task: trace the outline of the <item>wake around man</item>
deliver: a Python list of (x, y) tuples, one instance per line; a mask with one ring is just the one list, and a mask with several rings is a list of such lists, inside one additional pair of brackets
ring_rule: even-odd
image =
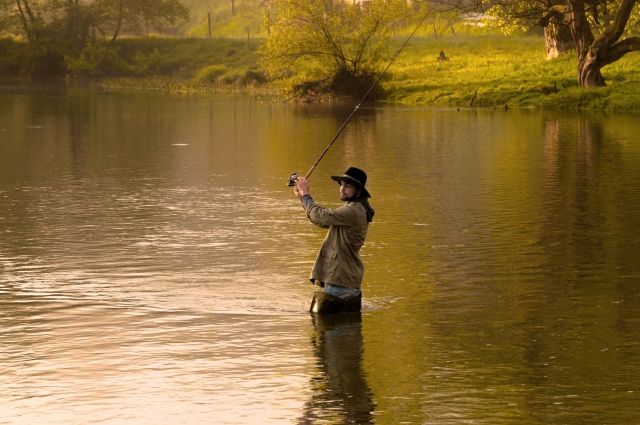
[(299, 176), (293, 191), (303, 206), (310, 221), (318, 226), (329, 229), (322, 244), (310, 276), (310, 281), (323, 289), (315, 293), (309, 310), (313, 313), (359, 312), (361, 308), (361, 285), (364, 273), (364, 268), (359, 252), (365, 240), (369, 223), (373, 220), (374, 212), (368, 201), (371, 196), (365, 187), (367, 176), (363, 170), (351, 166), (341, 175), (330, 177), (340, 185), (339, 194), (344, 204), (336, 208), (326, 208), (317, 204), (309, 193), (310, 186), (308, 180)]

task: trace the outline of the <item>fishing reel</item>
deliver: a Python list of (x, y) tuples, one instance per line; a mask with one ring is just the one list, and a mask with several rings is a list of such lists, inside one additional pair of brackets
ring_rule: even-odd
[(288, 180), (288, 186), (291, 187), (295, 186), (298, 178), (298, 174), (295, 172), (293, 172), (290, 176)]

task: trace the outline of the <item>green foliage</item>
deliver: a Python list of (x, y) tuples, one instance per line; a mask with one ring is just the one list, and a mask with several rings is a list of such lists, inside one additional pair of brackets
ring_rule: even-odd
[(136, 51), (132, 59), (130, 68), (132, 74), (137, 76), (156, 75), (172, 75), (178, 73), (183, 65), (181, 62), (174, 57), (160, 52), (159, 48), (155, 48), (149, 52)]
[(214, 83), (218, 82), (219, 78), (227, 72), (227, 68), (223, 65), (209, 65), (200, 69), (195, 75), (194, 80), (197, 83)]
[(331, 2), (320, 0), (277, 0), (278, 17), (269, 29), (270, 33), (261, 51), (265, 68), (271, 77), (281, 77), (286, 74), (303, 72), (316, 79), (330, 78), (344, 71), (356, 77), (369, 74), (376, 70), (389, 54), (387, 41), (398, 22), (406, 15), (406, 3), (399, 0), (373, 0), (364, 6), (351, 2)]
[[(512, 1), (489, 3), (486, 14), (496, 20), (492, 24), (506, 35), (528, 30), (536, 26), (543, 15), (552, 3), (535, 0), (514, 0)], [(556, 3), (561, 3), (563, 0), (551, 0)]]
[[(256, 60), (255, 46), (249, 46), (240, 40), (218, 39), (178, 39), (156, 38), (127, 38), (118, 41), (114, 46), (109, 43), (95, 43), (87, 46), (76, 53), (68, 53), (64, 59), (68, 70), (72, 75), (80, 77), (133, 77), (168, 76), (193, 80), (193, 82), (207, 84), (225, 78), (236, 80), (251, 81), (255, 83), (263, 82), (265, 78), (263, 73), (256, 71), (246, 72), (255, 66)], [(234, 70), (235, 75), (231, 76), (229, 70)]]
[(179, 21), (188, 19), (190, 11), (177, 0), (98, 0), (91, 5), (93, 14), (96, 18), (93, 24), (103, 34), (108, 38), (115, 39), (121, 33), (132, 35), (139, 35), (148, 34), (150, 30), (163, 32), (176, 25)]
[(242, 40), (222, 38), (210, 39), (191, 39), (183, 38), (179, 39), (167, 38), (123, 38), (116, 43), (122, 57), (126, 62), (132, 62), (138, 51), (150, 56), (155, 49), (162, 53), (163, 57), (169, 58), (174, 62), (181, 64), (181, 68), (173, 70), (188, 74), (205, 66), (217, 64), (223, 64), (229, 68), (234, 67), (242, 67), (247, 68), (255, 63), (257, 59), (256, 52), (256, 46), (248, 44)]
[(23, 42), (19, 42), (12, 39), (4, 38), (6, 39), (0, 39), (0, 75), (14, 76), (18, 76), (26, 72), (25, 66), (23, 65), (29, 61), (27, 46)]
[[(567, 24), (570, 19), (570, 2), (566, 0), (507, 0), (499, 2), (485, 2), (487, 7), (487, 14), (496, 19), (496, 26), (508, 34), (518, 29), (529, 29), (535, 26), (546, 26), (549, 21)], [(621, 0), (592, 0), (586, 9), (588, 22), (595, 36), (602, 34), (612, 23), (621, 4)], [(636, 7), (633, 11), (626, 27), (626, 34), (638, 33), (640, 20), (640, 8)]]
[(226, 73), (222, 76), (221, 81), (223, 84), (230, 85), (236, 84), (239, 80), (241, 76), (238, 70), (231, 70), (230, 72)]
[(0, 0), (0, 37), (6, 37), (14, 35), (17, 33), (16, 26), (18, 23), (13, 15), (12, 9), (14, 0)]
[(264, 73), (258, 70), (252, 69), (248, 69), (243, 72), (237, 69), (229, 69), (223, 65), (210, 65), (199, 70), (193, 80), (197, 84), (215, 84), (232, 85), (237, 84), (243, 86), (252, 86), (265, 84), (267, 79)]
[(267, 77), (263, 72), (253, 69), (249, 69), (241, 76), (240, 80), (240, 84), (245, 85), (263, 84), (267, 82)]
[(76, 55), (67, 55), (65, 58), (66, 65), (68, 70), (72, 75), (84, 77), (103, 77), (125, 75), (127, 72), (127, 66), (118, 54), (118, 49), (113, 47), (99, 44), (90, 44), (85, 47)]
[[(180, 19), (187, 19), (188, 10), (176, 0), (99, 0), (88, 2), (49, 0), (22, 0), (14, 2), (0, 0), (0, 22), (4, 31), (21, 37), (28, 42), (28, 72), (33, 76), (39, 78), (58, 78), (64, 76), (68, 70), (77, 75), (92, 76), (104, 76), (119, 75), (125, 72), (125, 68), (119, 61), (116, 53), (100, 45), (101, 37), (113, 40), (121, 31), (139, 32), (151, 29), (160, 30), (175, 24)], [(167, 73), (172, 64), (170, 60), (163, 61), (160, 54), (156, 53), (148, 57), (139, 56), (132, 66), (133, 72), (144, 73), (151, 69), (163, 69)]]
[(17, 2), (5, 0), (0, 0), (0, 22), (5, 30), (23, 37), (33, 43), (42, 42), (42, 38), (55, 39), (60, 44), (82, 46), (101, 37), (109, 39), (119, 32), (137, 34), (146, 33), (150, 30), (161, 31), (176, 25), (179, 21), (188, 19), (188, 10), (177, 0), (97, 0), (89, 2), (78, 2), (54, 0), (21, 0)]
[(41, 42), (27, 46), (27, 52), (28, 56), (27, 63), (27, 71), (33, 78), (42, 80), (51, 79), (56, 79), (64, 76), (66, 69), (64, 58), (64, 52), (60, 46), (54, 44)]

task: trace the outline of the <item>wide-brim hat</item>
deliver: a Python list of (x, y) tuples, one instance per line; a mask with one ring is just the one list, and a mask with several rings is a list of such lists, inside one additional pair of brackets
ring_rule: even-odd
[(338, 183), (343, 181), (348, 182), (355, 185), (361, 189), (366, 197), (370, 198), (371, 196), (365, 187), (367, 179), (366, 173), (362, 170), (358, 168), (354, 167), (350, 167), (341, 175), (334, 175), (330, 177)]

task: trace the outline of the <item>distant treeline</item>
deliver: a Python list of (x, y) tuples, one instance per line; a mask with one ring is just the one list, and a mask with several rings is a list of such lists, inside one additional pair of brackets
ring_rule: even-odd
[(244, 40), (236, 39), (150, 38), (122, 38), (113, 43), (91, 43), (76, 51), (63, 54), (38, 49), (27, 43), (9, 39), (0, 39), (0, 76), (4, 79), (45, 79), (58, 78), (63, 75), (69, 78), (93, 79), (159, 77), (167, 77), (197, 84), (251, 84), (265, 82), (266, 78), (257, 66), (257, 42), (248, 43)]

